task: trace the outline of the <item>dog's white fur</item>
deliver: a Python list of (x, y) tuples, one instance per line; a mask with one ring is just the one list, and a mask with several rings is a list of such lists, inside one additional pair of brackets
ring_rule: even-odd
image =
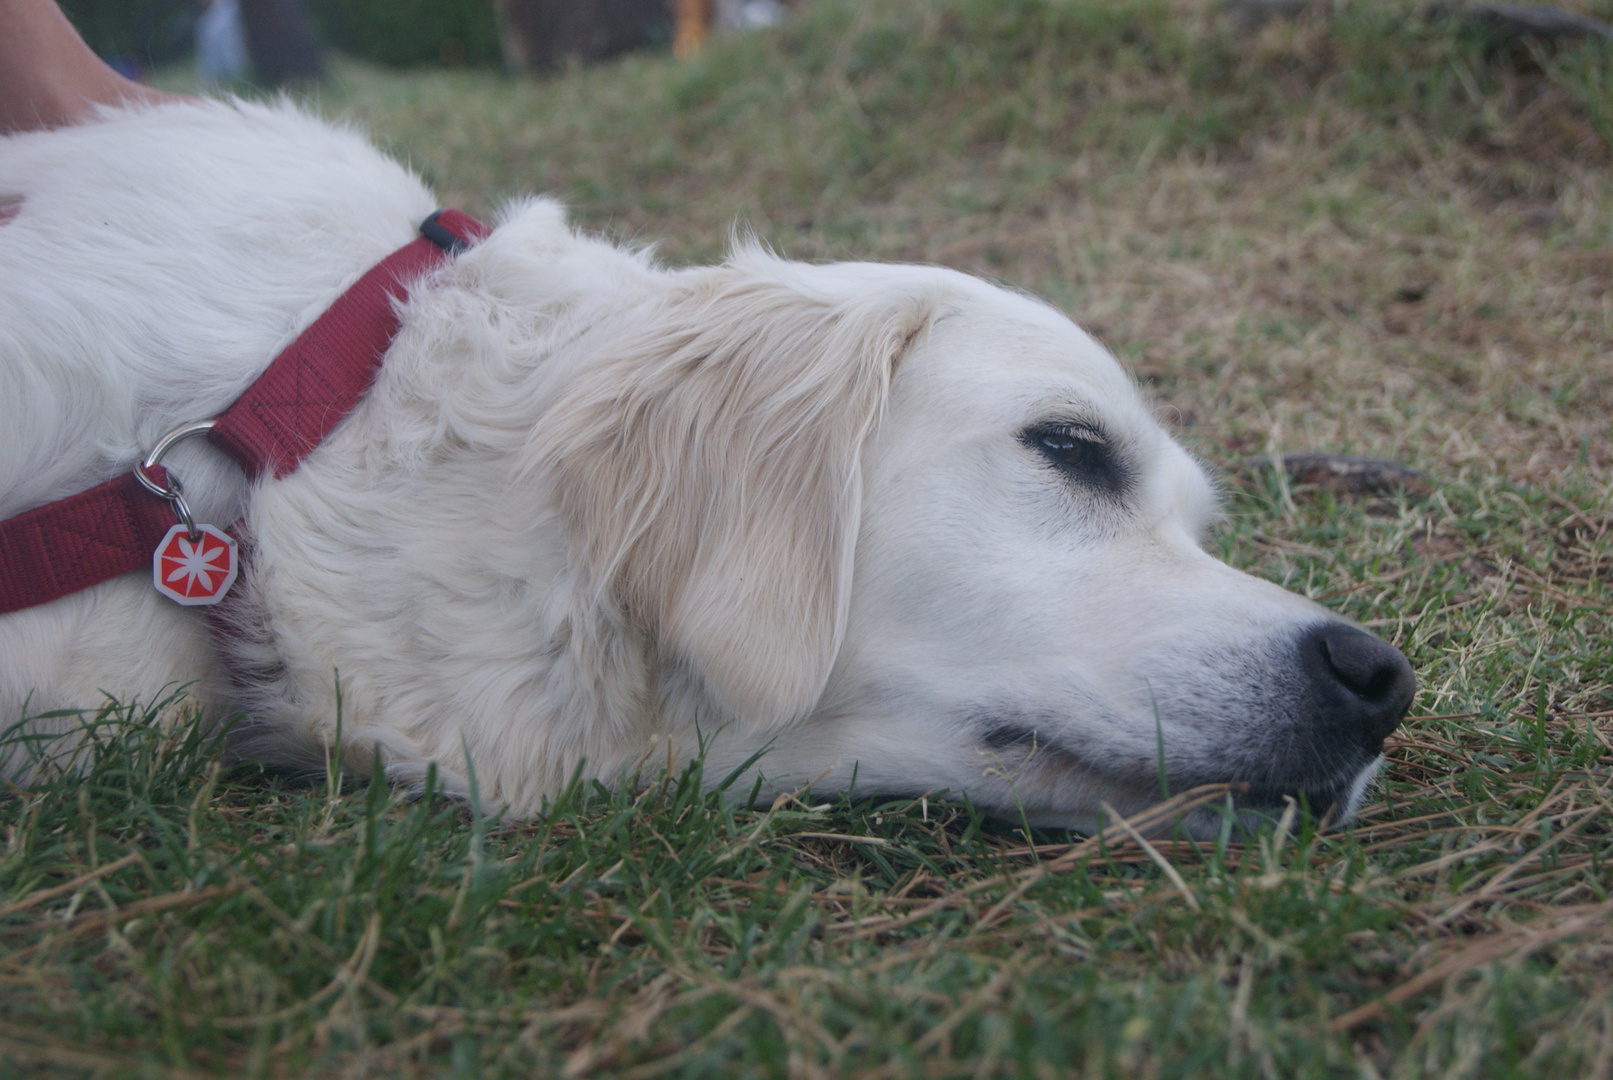
[[(1198, 546), (1215, 504), (1202, 470), (1166, 436), (1113, 358), (1051, 307), (955, 272), (918, 266), (792, 264), (744, 244), (723, 265), (678, 270), (569, 229), (554, 202), (514, 204), (491, 237), (416, 287), (375, 388), (293, 475), (251, 488), (215, 450), (189, 442), (169, 457), (202, 521), (244, 520), (253, 553), (225, 609), (235, 631), (218, 636), (200, 611), (170, 604), (138, 573), (0, 620), (0, 718), (158, 696), (180, 684), (213, 713), (247, 710), (246, 751), (272, 761), (317, 761), (334, 735), (340, 683), (344, 751), (362, 768), (378, 746), (389, 773), (407, 781), (435, 762), (448, 785), (518, 814), (533, 812), (578, 769), (612, 783), (643, 759), (689, 758), (704, 739), (713, 778), (760, 750), (769, 786), (954, 793), (1051, 823), (1089, 824), (1103, 801), (1127, 811), (1157, 798), (1161, 746), (1173, 777), (1215, 779), (1255, 770), (1273, 731), (1299, 722), (1278, 702), (1289, 638), (1330, 616), (1303, 599), (1222, 565)], [(372, 264), (409, 239), (436, 202), (418, 180), (361, 139), (288, 108), (216, 103), (107, 113), (88, 126), (0, 141), (0, 197), (22, 196), (22, 213), (0, 233), (0, 518), (122, 473), (170, 427), (221, 412), (287, 342)], [(1122, 497), (1074, 485), (1027, 445), (1023, 432), (1050, 417), (1099, 428), (1134, 480)], [(1339, 760), (1338, 787), (1357, 797), (1369, 760)]]

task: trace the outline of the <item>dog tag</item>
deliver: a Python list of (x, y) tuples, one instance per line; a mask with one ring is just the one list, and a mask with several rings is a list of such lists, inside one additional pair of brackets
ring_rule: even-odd
[(236, 580), (238, 569), (237, 541), (212, 525), (196, 525), (197, 539), (192, 542), (185, 524), (175, 524), (157, 547), (153, 560), (153, 579), (156, 590), (183, 606), (216, 605)]

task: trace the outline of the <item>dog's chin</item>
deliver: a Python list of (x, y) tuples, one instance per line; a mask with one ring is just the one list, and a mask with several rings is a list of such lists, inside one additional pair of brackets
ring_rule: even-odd
[[(1291, 829), (1297, 826), (1301, 806), (1328, 832), (1344, 828), (1353, 821), (1385, 760), (1380, 754), (1363, 767), (1341, 776), (1336, 784), (1285, 790), (1269, 788), (1230, 793), (1230, 801), (1225, 799), (1194, 808), (1174, 818), (1157, 821), (1148, 819), (1140, 831), (1146, 836), (1182, 836), (1201, 841), (1213, 841), (1225, 835), (1240, 838), (1282, 823), (1286, 815)], [(1093, 836), (1109, 823), (1104, 812), (1026, 808), (1024, 816), (1032, 826), (1047, 829), (1064, 829)], [(1132, 818), (1164, 800), (1157, 796), (1138, 795), (1109, 804), (1119, 813)], [(1012, 813), (1000, 812), (995, 816), (1020, 821), (1018, 810)]]
[(1280, 821), (1291, 805), (1303, 805), (1326, 830), (1344, 828), (1354, 819), (1364, 801), (1369, 787), (1386, 760), (1380, 753), (1357, 770), (1343, 774), (1335, 783), (1306, 787), (1296, 790), (1253, 790), (1235, 798), (1235, 806), (1240, 816), (1250, 816), (1256, 827), (1267, 821)]

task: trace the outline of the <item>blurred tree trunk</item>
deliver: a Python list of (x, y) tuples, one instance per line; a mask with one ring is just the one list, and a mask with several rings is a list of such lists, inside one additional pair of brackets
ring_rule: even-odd
[(693, 55), (702, 45), (712, 22), (712, 0), (675, 0), (675, 33), (673, 47), (675, 55), (681, 58)]
[(513, 71), (533, 70), (553, 66), (573, 57), (584, 61), (604, 59), (635, 48), (669, 44), (672, 36), (672, 14), (669, 0), (498, 0), (501, 41), (507, 65)]
[(323, 76), (323, 62), (320, 48), (314, 37), (299, 0), (239, 0), (248, 51), (259, 83), (276, 88), (292, 81), (317, 80)]

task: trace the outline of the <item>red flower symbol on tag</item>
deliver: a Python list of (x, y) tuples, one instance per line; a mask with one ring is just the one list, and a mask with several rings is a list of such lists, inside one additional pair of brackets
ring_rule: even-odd
[(236, 541), (212, 525), (196, 525), (197, 537), (193, 543), (184, 524), (176, 524), (168, 532), (154, 554), (153, 565), (154, 586), (159, 592), (180, 604), (188, 606), (217, 604), (236, 580), (238, 569), (238, 554)]

